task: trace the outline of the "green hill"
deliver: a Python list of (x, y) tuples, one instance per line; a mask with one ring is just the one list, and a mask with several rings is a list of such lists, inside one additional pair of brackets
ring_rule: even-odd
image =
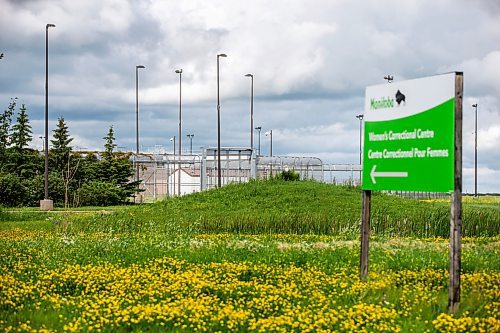
[[(72, 224), (72, 229), (88, 231), (145, 233), (154, 232), (179, 234), (192, 233), (221, 233), (274, 234), (278, 233), (295, 234), (322, 234), (352, 237), (357, 236), (359, 231), (361, 208), (361, 196), (359, 188), (344, 187), (314, 182), (304, 181), (291, 182), (272, 180), (229, 185), (222, 188), (169, 199), (151, 204), (146, 204), (119, 209), (111, 214), (94, 215), (90, 218), (80, 218)], [(375, 192), (372, 197), (372, 231), (374, 235), (417, 237), (448, 237), (450, 202), (419, 201), (412, 199), (406, 199)], [(497, 236), (500, 232), (500, 211), (497, 206), (482, 206), (464, 204), (463, 215), (463, 236)]]

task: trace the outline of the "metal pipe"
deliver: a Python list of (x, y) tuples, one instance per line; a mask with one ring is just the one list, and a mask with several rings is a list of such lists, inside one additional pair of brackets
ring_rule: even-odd
[(218, 128), (217, 129), (218, 137), (217, 141), (218, 141), (217, 151), (218, 161), (217, 165), (218, 169), (217, 176), (218, 174), (218, 184), (217, 182), (219, 189), (221, 186), (221, 157), (220, 150), (221, 152), (220, 136), (220, 94), (219, 73), (219, 58), (222, 57), (227, 57), (227, 55), (225, 54), (218, 54), (217, 57), (217, 124)]
[(475, 163), (474, 161), (475, 169), (475, 176), (474, 180), (475, 192), (475, 197), (479, 196), (478, 195), (477, 188), (477, 111), (478, 105), (477, 103), (472, 105), (475, 109)]
[(179, 114), (178, 135), (178, 147), (179, 163), (178, 184), (178, 194), (181, 195), (181, 162), (180, 164), (182, 153), (182, 100), (182, 69), (177, 69), (179, 70), (174, 71), (179, 74)]
[(45, 92), (45, 159), (44, 182), (44, 200), (49, 200), (48, 191), (48, 134), (48, 88), (49, 90), (48, 83), (48, 33), (49, 27), (55, 27), (55, 24), (46, 24), (46, 52), (45, 56), (46, 60), (46, 69)]

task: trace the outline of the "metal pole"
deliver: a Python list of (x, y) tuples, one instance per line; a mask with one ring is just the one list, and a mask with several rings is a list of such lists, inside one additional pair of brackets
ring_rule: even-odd
[[(139, 165), (137, 160), (139, 155), (139, 107), (138, 86), (138, 72), (139, 68), (145, 68), (144, 66), (140, 65), (136, 65), (136, 95), (136, 158), (135, 156), (136, 162), (136, 182), (139, 182)], [(137, 190), (139, 190), (139, 184), (137, 184)]]
[(252, 74), (251, 81), (251, 122), (250, 126), (251, 140), (251, 144), (252, 154), (253, 152), (253, 115), (254, 89), (254, 77)]
[(270, 155), (272, 158), (273, 154), (273, 132), (274, 131), (270, 130)]
[(259, 127), (261, 126), (257, 127), (254, 129), (258, 130), (259, 133), (258, 138), (258, 154), (260, 157), (261, 153), (261, 136), (260, 138), (261, 132), (261, 127)]
[[(135, 79), (136, 77), (136, 154), (135, 158), (136, 162), (136, 182), (140, 181), (139, 180), (139, 168), (138, 164), (139, 144), (139, 119), (138, 114), (139, 112), (138, 107), (139, 109), (138, 102), (138, 66), (136, 66)], [(139, 186), (137, 183), (137, 187), (139, 190)]]
[(55, 24), (47, 24), (46, 27), (46, 69), (45, 92), (45, 159), (44, 182), (44, 200), (49, 200), (48, 193), (48, 88), (48, 33), (49, 27), (55, 27)]
[(253, 152), (253, 102), (254, 96), (253, 98), (254, 82), (254, 78), (253, 74), (247, 74), (244, 76), (252, 78), (251, 79), (251, 98), (250, 117), (250, 138), (251, 144), (250, 146), (252, 150), (252, 154)]
[(226, 57), (226, 55), (224, 54), (218, 54), (217, 57), (217, 129), (218, 137), (217, 142), (218, 140), (217, 153), (218, 158), (217, 168), (218, 186), (220, 189), (221, 185), (221, 155), (220, 150), (221, 152), (220, 137), (220, 95), (219, 74), (219, 58), (222, 57)]
[(272, 178), (272, 171), (273, 173), (272, 165), (273, 167), (273, 162), (272, 158), (273, 154), (272, 150), (273, 146), (273, 141), (272, 130), (268, 131), (270, 132), (266, 132), (266, 136), (269, 135), (270, 137), (270, 149), (269, 156), (271, 157), (270, 162), (270, 175)]
[(179, 163), (178, 184), (178, 193), (180, 196), (181, 192), (181, 171), (180, 173), (181, 166), (180, 162), (182, 153), (181, 145), (182, 139), (182, 69), (181, 69), (174, 71), (179, 74), (179, 116), (178, 141)]
[[(364, 116), (363, 114), (360, 114), (355, 117), (359, 119), (359, 161), (361, 169), (362, 169), (362, 165), (361, 167), (362, 161), (362, 123)], [(360, 169), (360, 185), (361, 183), (362, 172)]]
[(194, 135), (195, 134), (187, 134), (187, 136), (190, 140), (190, 154), (191, 156), (193, 152), (192, 147), (192, 142)]
[(477, 109), (478, 105), (477, 103), (472, 105), (475, 109), (475, 197), (479, 196), (478, 195), (477, 188)]
[(271, 161), (270, 170), (271, 178), (273, 175), (273, 158), (272, 160), (273, 154), (273, 132), (274, 131), (270, 130), (270, 151)]
[(172, 175), (173, 183), (173, 188), (172, 193), (175, 197), (175, 186), (175, 158), (176, 154), (175, 147), (176, 147), (175, 140), (176, 137), (174, 136), (169, 140), (173, 142), (173, 158), (174, 156), (173, 163), (173, 171)]

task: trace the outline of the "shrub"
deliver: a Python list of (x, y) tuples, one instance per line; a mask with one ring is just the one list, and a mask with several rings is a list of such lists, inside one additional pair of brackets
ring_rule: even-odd
[(26, 196), (26, 190), (21, 180), (17, 175), (8, 173), (10, 174), (0, 174), (0, 205), (11, 207), (17, 206), (21, 206), (24, 204)]
[(287, 181), (299, 181), (300, 179), (300, 174), (297, 172), (293, 170), (286, 170), (276, 174), (277, 175), (273, 178), (280, 180)]
[[(23, 204), (29, 206), (35, 207), (39, 205), (40, 200), (44, 199), (44, 174), (40, 174), (28, 179), (23, 180), (23, 184), (26, 190), (26, 196)], [(55, 172), (49, 172), (49, 176), (48, 183), (49, 198), (53, 200), (54, 206), (62, 206), (64, 202), (64, 182), (61, 176)]]
[(114, 183), (110, 182), (96, 181), (92, 181), (82, 185), (77, 191), (77, 198), (79, 205), (86, 206), (106, 206), (122, 204), (127, 201), (127, 196), (124, 192), (119, 186)]

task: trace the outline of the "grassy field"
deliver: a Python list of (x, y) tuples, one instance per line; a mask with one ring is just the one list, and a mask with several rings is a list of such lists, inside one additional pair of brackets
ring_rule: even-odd
[(0, 331), (29, 331), (218, 332), (445, 332), (500, 332), (500, 203), (493, 198), (464, 199), (464, 232), (462, 262), (462, 300), (460, 310), (456, 315), (447, 314), (449, 203), (437, 201), (417, 201), (378, 194), (373, 197), (373, 215), (369, 279), (365, 283), (358, 279), (360, 194), (358, 189), (339, 187), (309, 182), (253, 182), (151, 204), (82, 212), (39, 213), (27, 210), (15, 211), (0, 210)]

